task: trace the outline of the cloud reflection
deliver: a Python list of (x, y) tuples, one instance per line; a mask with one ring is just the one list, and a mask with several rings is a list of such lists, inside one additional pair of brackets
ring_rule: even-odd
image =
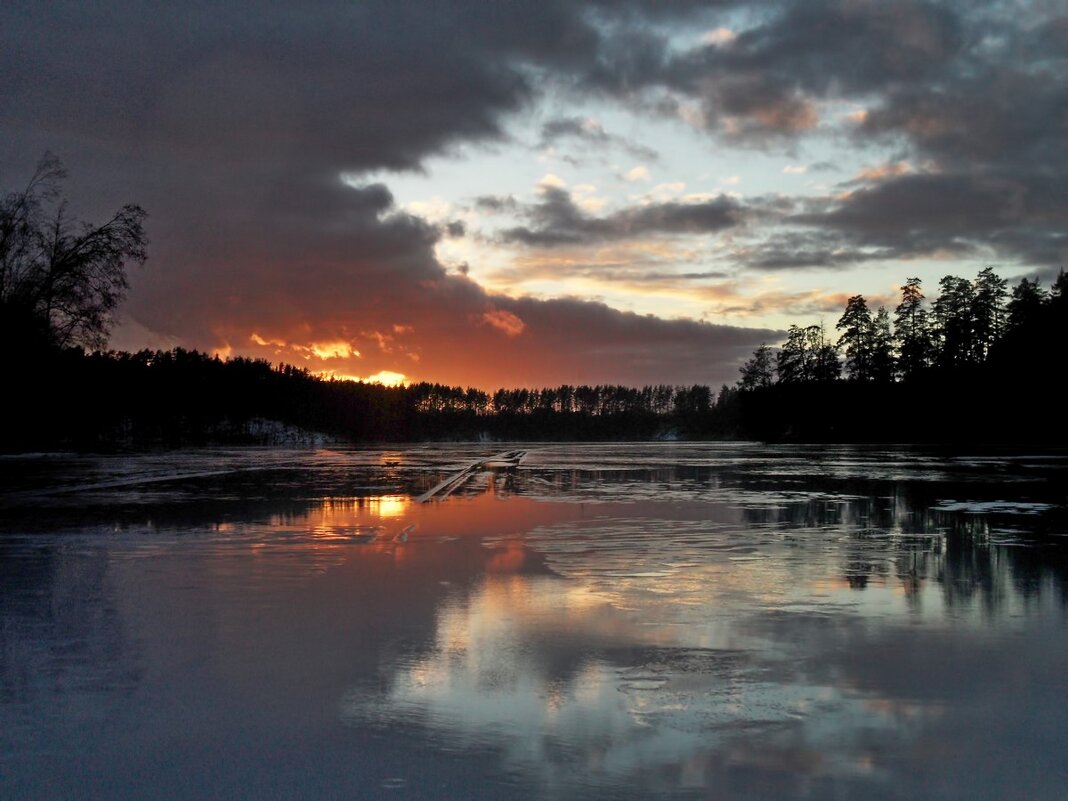
[[(841, 746), (853, 734), (913, 735), (934, 708), (900, 703), (891, 698), (795, 676), (787, 680), (771, 672), (777, 655), (757, 651), (688, 648), (684, 628), (650, 624), (643, 616), (615, 608), (604, 595), (552, 576), (486, 576), (469, 595), (457, 590), (439, 609), (433, 642), (425, 652), (387, 667), (389, 688), (380, 698), (355, 690), (342, 703), (342, 717), (349, 721), (400, 721), (429, 729), (433, 738), (450, 749), (499, 748), (508, 768), (532, 775), (545, 786), (574, 787), (591, 778), (601, 786), (623, 786), (630, 777), (659, 777), (664, 787), (707, 787), (726, 766), (762, 772), (789, 772), (799, 777), (872, 775), (878, 772), (874, 756), (858, 736), (856, 746)], [(768, 740), (758, 747), (751, 739), (757, 731)]]

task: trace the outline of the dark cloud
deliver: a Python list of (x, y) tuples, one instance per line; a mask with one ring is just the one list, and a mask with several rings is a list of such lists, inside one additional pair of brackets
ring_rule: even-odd
[(475, 199), (474, 206), (478, 210), (495, 214), (514, 211), (520, 206), (515, 196), (480, 196)]
[[(520, 107), (532, 88), (509, 59), (530, 52), (560, 59), (567, 33), (528, 28), (523, 39), (484, 41), (490, 34), (469, 25), (474, 9), (458, 7), (459, 14), (388, 3), (324, 3), (289, 10), (256, 1), (219, 7), (195, 3), (164, 7), (117, 5), (104, 2), (74, 6), (29, 3), (0, 25), (0, 65), (6, 78), (0, 90), (4, 118), (27, 124), (114, 140), (141, 141), (199, 158), (265, 163), (294, 161), (310, 169), (416, 168), (428, 153), (439, 152), (454, 142), (500, 136), (500, 114)], [(486, 51), (492, 46), (502, 57), (491, 61)]]
[(873, 261), (888, 261), (898, 256), (895, 252), (886, 248), (854, 246), (846, 246), (838, 233), (829, 231), (793, 230), (773, 234), (748, 247), (736, 259), (752, 269), (772, 271), (779, 270), (838, 268), (842, 269)]
[(598, 61), (584, 78), (587, 85), (605, 93), (627, 95), (654, 87), (668, 90), (674, 95), (660, 100), (661, 110), (680, 115), (684, 101), (697, 101), (703, 126), (741, 143), (761, 143), (768, 138), (791, 137), (816, 128), (817, 119), (814, 100), (839, 97), (864, 97), (901, 85), (934, 79), (959, 55), (966, 41), (960, 16), (946, 4), (906, 1), (889, 4), (866, 0), (815, 0), (803, 3), (762, 4), (768, 7), (758, 24), (740, 31), (734, 39), (675, 53), (657, 33), (627, 29), (605, 39)]
[(628, 253), (625, 262), (601, 262), (596, 260), (558, 263), (551, 261), (535, 264), (529, 264), (495, 271), (493, 275), (494, 280), (516, 283), (533, 280), (582, 277), (600, 283), (616, 283), (629, 286), (664, 287), (677, 288), (681, 285), (688, 284), (699, 286), (709, 281), (731, 278), (732, 273), (721, 270), (679, 271), (668, 267), (676, 267), (680, 260), (674, 257), (658, 258), (643, 258), (641, 254)]
[(571, 117), (557, 117), (542, 125), (539, 147), (547, 147), (562, 139), (570, 138), (575, 139), (590, 147), (603, 148), (609, 146), (619, 148), (635, 158), (646, 161), (655, 161), (660, 157), (655, 149), (607, 132), (600, 123), (589, 118)]
[(988, 169), (992, 167), (1026, 170), (1064, 166), (1068, 161), (1068, 135), (1065, 128), (1068, 118), (1068, 86), (1060, 75), (1037, 74), (1014, 67), (988, 69), (983, 75), (958, 80), (945, 87), (920, 85), (900, 88), (885, 95), (881, 103), (867, 114), (858, 131), (863, 136), (892, 134), (902, 136), (917, 152), (937, 158), (942, 165), (958, 169)]
[(787, 3), (782, 13), (763, 24), (742, 32), (726, 47), (709, 47), (677, 62), (678, 81), (694, 81), (694, 72), (703, 76), (710, 70), (720, 70), (732, 75), (746, 75), (791, 86), (822, 96), (837, 92), (846, 95), (864, 94), (890, 86), (922, 81), (935, 75), (960, 52), (964, 42), (960, 17), (945, 4), (904, 0), (890, 4), (871, 0), (812, 0), (804, 3)]
[(859, 141), (886, 139), (902, 143), (917, 161), (928, 160), (940, 170), (936, 176), (904, 176), (860, 193), (825, 219), (851, 237), (873, 237), (906, 253), (938, 248), (966, 250), (977, 245), (988, 247), (999, 256), (1034, 265), (1061, 263), (1068, 257), (1064, 231), (1068, 223), (1068, 193), (1057, 176), (1068, 172), (1068, 39), (1068, 14), (1043, 19), (1039, 13), (1027, 20), (1006, 17), (1000, 4), (993, 4), (999, 14), (975, 19), (970, 49), (942, 71), (936, 80), (894, 85), (876, 99), (856, 130)]
[[(667, 382), (733, 383), (737, 377), (738, 366), (762, 342), (776, 340), (780, 334), (776, 331), (720, 326), (694, 321), (666, 320), (653, 316), (619, 312), (602, 304), (566, 299), (543, 302), (532, 299), (508, 301), (506, 306), (527, 323), (529, 333), (551, 346), (549, 351), (539, 349), (519, 350), (517, 355), (529, 362), (510, 368), (521, 383), (539, 383), (536, 373), (550, 369), (557, 375), (572, 375), (574, 381), (593, 382), (613, 380), (613, 374), (630, 383)], [(622, 371), (614, 369), (613, 365), (627, 365)], [(521, 344), (521, 336), (512, 344)]]
[(664, 202), (626, 208), (604, 217), (595, 217), (581, 210), (565, 189), (544, 186), (542, 201), (523, 210), (534, 225), (509, 228), (499, 235), (502, 241), (534, 246), (548, 247), (630, 239), (652, 235), (713, 233), (741, 224), (745, 211), (738, 202), (724, 195), (711, 200), (692, 203)]
[(1068, 220), (1068, 197), (1048, 180), (1041, 183), (1025, 177), (942, 173), (901, 175), (846, 194), (841, 200), (829, 204), (827, 210), (794, 215), (787, 219), (789, 223), (823, 228), (845, 246), (877, 248), (871, 257), (884, 260), (948, 253), (966, 255), (986, 249), (1039, 264), (1065, 256), (1064, 222)]
[(1018, 221), (1022, 208), (1021, 187), (1016, 183), (942, 174), (915, 174), (897, 177), (850, 193), (823, 214), (797, 215), (792, 222), (824, 226), (863, 241), (886, 245), (923, 244), (930, 235), (942, 241), (948, 236), (966, 237), (979, 235), (1009, 226)]

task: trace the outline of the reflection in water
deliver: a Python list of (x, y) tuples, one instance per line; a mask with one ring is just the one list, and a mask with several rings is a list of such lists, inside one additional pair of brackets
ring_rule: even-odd
[[(500, 747), (508, 771), (520, 771), (568, 792), (591, 778), (620, 789), (633, 778), (661, 776), (656, 789), (709, 786), (726, 749), (731, 763), (824, 776), (871, 775), (877, 762), (865, 747), (841, 748), (862, 733), (892, 732), (895, 737), (915, 731), (934, 709), (818, 682), (796, 674), (783, 681), (760, 648), (749, 650), (690, 646), (681, 627), (654, 626), (585, 591), (569, 592), (556, 577), (487, 577), (468, 598), (452, 597), (439, 611), (434, 642), (428, 653), (395, 666), (388, 693), (378, 698), (355, 690), (343, 703), (343, 714), (354, 724), (373, 719), (427, 726), (452, 748)], [(763, 732), (759, 745), (750, 741), (757, 731)]]
[[(731, 789), (745, 796), (762, 788), (789, 795), (804, 794), (814, 785), (867, 795), (873, 782), (892, 785), (887, 795), (913, 797), (943, 769), (953, 776), (950, 796), (983, 797), (990, 777), (972, 764), (976, 754), (999, 752), (1004, 736), (1026, 736), (1033, 724), (1027, 705), (1006, 704), (998, 684), (1015, 648), (1026, 647), (1037, 684), (1027, 687), (1032, 700), (1048, 696), (1068, 658), (1063, 638), (1050, 646), (1043, 638), (1065, 628), (1064, 558), (1058, 550), (1000, 546), (987, 518), (910, 506), (908, 494), (842, 496), (816, 492), (747, 496), (741, 504), (684, 508), (646, 503), (604, 507), (596, 518), (532, 527), (522, 539), (555, 575), (486, 575), (472, 589), (451, 594), (439, 607), (433, 641), (416, 655), (384, 663), (389, 689), (380, 696), (357, 686), (342, 702), (343, 717), (353, 725), (402, 721), (457, 749), (498, 748), (506, 768), (568, 795), (581, 794), (587, 782), (622, 793), (636, 782), (653, 791)], [(986, 738), (969, 727), (978, 707), (1001, 722)], [(1054, 757), (1048, 753), (1036, 757), (1054, 771), (1029, 785), (1056, 794)], [(515, 541), (490, 538), (485, 543), (515, 550)], [(905, 751), (912, 774), (899, 773)], [(927, 742), (931, 754), (912, 750)]]
[(669, 444), (534, 448), (519, 471), (479, 474), (445, 501), (417, 505), (412, 499), (479, 455), (472, 446), (382, 452), (206, 452), (123, 459), (72, 457), (55, 481), (21, 482), (0, 503), (0, 797), (646, 797), (650, 794), (736, 798), (1059, 798), (1068, 779), (1060, 748), (1068, 735), (1068, 566), (1064, 554), (1065, 459), (1048, 455), (957, 457), (915, 450), (791, 449)]

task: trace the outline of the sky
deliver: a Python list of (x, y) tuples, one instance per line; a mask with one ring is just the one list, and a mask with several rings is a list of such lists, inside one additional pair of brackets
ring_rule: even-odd
[(295, 364), (318, 374), (386, 381), (431, 381), (484, 388), (590, 383), (735, 383), (740, 363), (761, 343), (777, 344), (790, 323), (835, 325), (850, 294), (892, 309), (906, 277), (920, 277), (930, 297), (944, 274), (969, 276), (992, 264), (1002, 276), (1052, 278), (1068, 258), (1068, 1), (938, 2), (859, 0), (589, 0), (384, 2), (74, 3), (7, 1), (0, 9), (0, 189), (19, 190), (46, 150), (65, 162), (71, 211), (99, 223), (125, 202), (148, 210), (149, 262), (130, 271), (130, 292), (113, 332), (112, 347), (127, 349), (184, 347)]

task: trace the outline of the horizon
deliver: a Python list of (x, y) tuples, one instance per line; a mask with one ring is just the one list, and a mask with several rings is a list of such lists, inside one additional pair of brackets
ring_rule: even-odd
[(320, 375), (489, 388), (576, 385), (734, 385), (741, 365), (759, 345), (781, 343), (789, 324), (835, 323), (851, 294), (892, 310), (906, 277), (920, 277), (929, 300), (943, 275), (972, 276), (988, 264), (1009, 281), (1037, 277), (1048, 287), (1068, 256), (1068, 205), (1056, 178), (1068, 171), (1061, 118), (1068, 103), (1068, 15), (1038, 3), (995, 2), (978, 9), (952, 2), (730, 2), (663, 6), (638, 0), (612, 7), (590, 3), (365, 5), (278, 11), (250, 1), (218, 13), (210, 9), (124, 10), (107, 2), (73, 10), (12, 2), (0, 10), (0, 61), (8, 78), (0, 88), (0, 178), (5, 192), (21, 187), (44, 151), (59, 155), (70, 172), (65, 187), (75, 216), (97, 223), (128, 201), (148, 209), (149, 262), (129, 272), (131, 288), (110, 342), (118, 350), (183, 348), (290, 364)]

